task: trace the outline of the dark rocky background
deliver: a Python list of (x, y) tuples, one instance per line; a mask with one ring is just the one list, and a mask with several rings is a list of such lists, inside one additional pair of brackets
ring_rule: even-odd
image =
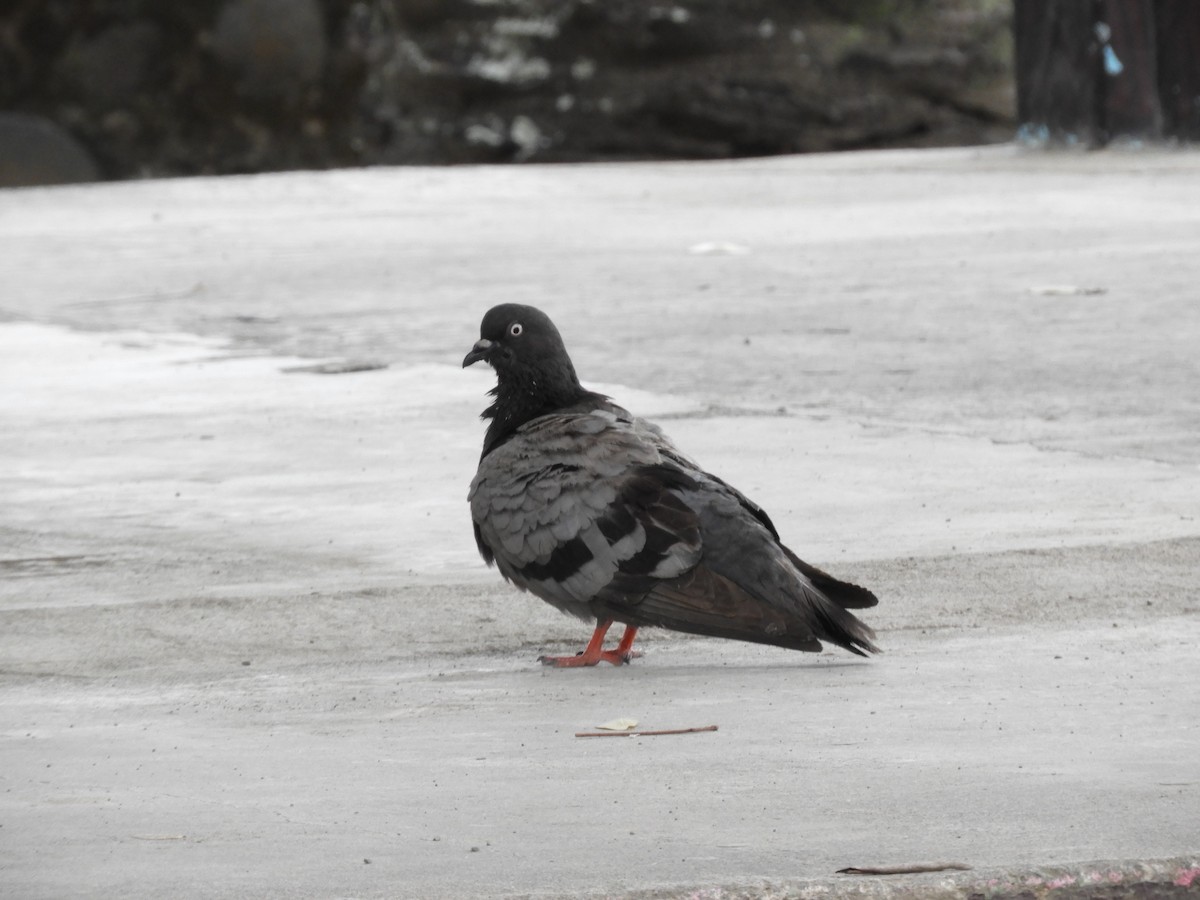
[(1015, 128), (1010, 3), (998, 0), (386, 0), (0, 0), (0, 184), (407, 163), (430, 164), (726, 157), (876, 147), (983, 143), (1010, 139)]

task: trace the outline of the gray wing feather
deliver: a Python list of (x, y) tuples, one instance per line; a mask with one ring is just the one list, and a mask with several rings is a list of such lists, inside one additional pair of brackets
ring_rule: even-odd
[[(533, 420), (482, 460), (468, 497), (484, 555), (493, 554), (503, 576), (566, 611), (590, 617), (589, 602), (610, 587), (623, 566), (647, 546), (646, 525), (633, 510), (615, 525), (622, 490), (639, 469), (664, 463), (664, 450), (673, 450), (661, 433), (616, 408), (558, 413)], [(667, 577), (687, 570), (700, 559), (699, 540), (684, 538), (656, 549), (656, 577)]]

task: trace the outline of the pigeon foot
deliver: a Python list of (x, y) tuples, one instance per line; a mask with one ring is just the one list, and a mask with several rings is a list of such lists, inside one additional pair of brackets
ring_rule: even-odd
[(617, 647), (612, 650), (603, 650), (603, 643), (606, 633), (613, 624), (613, 620), (600, 620), (585, 650), (573, 656), (540, 656), (539, 660), (543, 665), (562, 668), (585, 667), (595, 666), (602, 661), (618, 666), (629, 663), (633, 659), (642, 656), (642, 652), (631, 649), (638, 627), (626, 625), (625, 630)]
[(601, 662), (606, 662), (617, 666), (629, 663), (632, 659), (642, 657), (641, 651), (633, 651), (627, 654), (621, 654), (614, 650), (605, 650), (593, 657), (588, 657), (583, 651), (573, 656), (552, 656), (544, 655), (537, 658), (543, 666), (562, 668), (595, 666)]

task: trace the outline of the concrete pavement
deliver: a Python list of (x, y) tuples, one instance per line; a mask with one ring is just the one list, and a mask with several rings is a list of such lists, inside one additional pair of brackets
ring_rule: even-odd
[[(0, 895), (17, 897), (908, 896), (1093, 896), (1099, 890), (1200, 890), (1199, 665), (1200, 397), (1200, 155), (1180, 152), (1048, 156), (997, 147), (670, 165), (380, 170), (122, 184), (0, 193), (0, 801)], [(684, 449), (762, 503), (799, 555), (877, 590), (882, 604), (867, 615), (887, 653), (869, 661), (649, 633), (643, 660), (619, 670), (542, 671), (535, 656), (582, 643), (587, 629), (507, 587), (475, 557), (464, 497), (478, 451), (487, 374), (457, 369), (487, 306), (506, 300), (536, 303), (556, 317), (583, 377), (660, 422)], [(618, 716), (650, 729), (718, 725), (718, 732), (643, 738), (575, 738)], [(969, 864), (970, 872), (872, 877), (834, 875), (837, 868), (933, 862)]]

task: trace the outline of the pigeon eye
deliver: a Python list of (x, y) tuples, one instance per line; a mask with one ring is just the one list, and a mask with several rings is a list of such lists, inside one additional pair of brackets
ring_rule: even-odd
[(513, 322), (510, 326), (508, 330), (510, 336), (515, 337), (519, 337), (523, 332), (523, 326), (520, 322)]

